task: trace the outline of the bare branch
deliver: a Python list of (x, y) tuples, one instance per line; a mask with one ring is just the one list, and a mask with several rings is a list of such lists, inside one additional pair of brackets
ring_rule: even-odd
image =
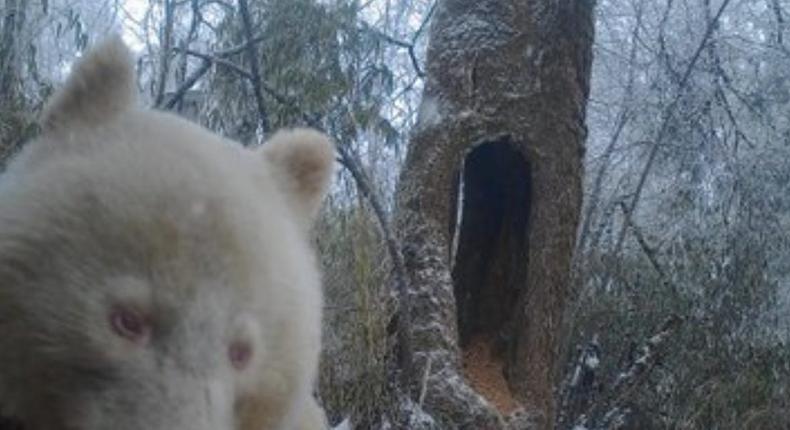
[(393, 265), (397, 293), (399, 297), (399, 308), (396, 322), (399, 347), (398, 366), (404, 388), (409, 385), (409, 379), (412, 374), (413, 362), (413, 348), (410, 327), (410, 302), (408, 298), (408, 278), (403, 257), (400, 251), (401, 247), (392, 231), (387, 214), (370, 181), (361, 164), (345, 145), (338, 145), (337, 149), (341, 157), (340, 162), (347, 169), (354, 179), (358, 189), (367, 200), (373, 210), (384, 238), (386, 246)]
[(396, 46), (407, 50), (415, 72), (420, 78), (424, 78), (425, 74), (419, 63), (416, 53), (416, 43), (430, 20), (436, 8), (436, 3), (434, 3), (413, 36), (410, 42), (403, 41), (389, 35), (371, 27), (370, 25), (364, 24), (362, 29), (387, 42)]
[[(639, 203), (647, 178), (651, 172), (658, 154), (659, 150), (662, 146), (666, 138), (675, 115), (676, 110), (685, 92), (690, 77), (703, 50), (706, 46), (710, 38), (718, 27), (718, 23), (724, 11), (732, 1), (730, 0), (724, 0), (713, 19), (709, 22), (705, 33), (702, 40), (697, 48), (679, 82), (677, 93), (672, 101), (666, 108), (662, 116), (662, 124), (655, 141), (651, 149), (645, 166), (639, 178), (637, 186), (632, 199), (628, 206), (628, 213), (634, 213)], [(614, 252), (615, 255), (619, 253), (622, 248), (627, 228), (625, 223), (619, 231)]]
[[(397, 292), (399, 296), (399, 309), (397, 319), (399, 350), (398, 367), (404, 383), (408, 383), (408, 377), (412, 375), (413, 359), (413, 350), (410, 327), (410, 303), (408, 299), (408, 278), (403, 257), (400, 251), (402, 248), (392, 230), (388, 216), (381, 199), (377, 194), (362, 164), (349, 148), (341, 143), (336, 146), (339, 156), (338, 162), (349, 171), (359, 191), (367, 200), (375, 215), (393, 266)], [(277, 92), (272, 88), (265, 86), (270, 95), (280, 103), (298, 110), (296, 102)], [(320, 130), (325, 131), (319, 120), (304, 111), (300, 111), (300, 115), (305, 124)]]
[(243, 52), (258, 43), (262, 42), (266, 38), (263, 36), (257, 36), (246, 41), (238, 46), (219, 51), (214, 55), (221, 57), (227, 57), (239, 54)]
[(664, 271), (658, 261), (656, 255), (657, 254), (655, 250), (649, 246), (640, 228), (635, 223), (632, 216), (627, 207), (624, 201), (620, 201), (619, 203), (625, 219), (625, 223), (631, 228), (639, 245), (648, 259), (651, 265), (657, 273), (662, 281), (662, 282), (666, 282), (667, 278)]
[(261, 131), (265, 135), (269, 130), (269, 123), (262, 91), (261, 86), (261, 76), (259, 68), (258, 58), (253, 44), (252, 23), (247, 0), (239, 0), (239, 10), (241, 15), (245, 36), (247, 41), (246, 50), (252, 76), (251, 82), (256, 103), (258, 109), (258, 113)]
[(230, 61), (211, 54), (203, 53), (189, 49), (173, 48), (177, 51), (187, 55), (203, 59), (203, 60), (208, 61), (227, 68), (247, 79), (253, 80), (253, 75), (248, 71), (244, 69), (240, 66)]
[(587, 200), (585, 211), (582, 221), (582, 225), (576, 245), (575, 255), (577, 256), (584, 250), (594, 214), (598, 207), (599, 201), (603, 186), (611, 160), (622, 133), (632, 117), (630, 112), (633, 100), (633, 92), (637, 67), (636, 63), (639, 34), (642, 26), (643, 4), (641, 0), (637, 6), (629, 56), (627, 65), (628, 69), (628, 74), (621, 104), (621, 109), (618, 114), (614, 132), (601, 156), (591, 191)]
[(167, 109), (173, 109), (181, 100), (188, 91), (196, 84), (198, 80), (208, 72), (211, 67), (212, 62), (208, 60), (204, 60), (202, 64), (192, 73), (174, 93), (173, 96), (163, 105)]
[(172, 36), (174, 21), (174, 14), (175, 4), (170, 0), (164, 0), (164, 26), (161, 35), (161, 45), (159, 71), (155, 100), (154, 105), (160, 106), (164, 98), (167, 80), (170, 68), (170, 57)]
[(612, 418), (613, 412), (618, 410), (623, 401), (631, 396), (631, 394), (659, 363), (666, 343), (670, 336), (678, 330), (684, 321), (680, 316), (671, 315), (662, 325), (659, 331), (648, 339), (642, 347), (640, 352), (625, 370), (619, 373), (611, 389), (613, 396), (607, 405), (609, 409), (604, 416), (604, 423)]
[[(227, 59), (223, 58), (218, 54), (203, 53), (198, 51), (187, 49), (174, 48), (174, 49), (187, 55), (196, 57), (215, 64), (219, 66), (225, 67), (246, 79), (253, 80), (254, 78), (252, 73), (244, 69), (240, 66)], [(278, 102), (296, 109), (297, 102), (289, 99), (275, 90), (272, 86), (263, 81), (260, 81), (261, 89)]]
[[(626, 413), (622, 407), (626, 400), (632, 397), (634, 390), (640, 386), (647, 378), (652, 370), (659, 365), (664, 352), (666, 344), (671, 335), (677, 331), (683, 323), (683, 319), (676, 315), (671, 315), (661, 326), (659, 330), (647, 340), (645, 344), (639, 349), (639, 353), (628, 363), (627, 367), (618, 372), (607, 395), (603, 396), (575, 419), (575, 425), (586, 429), (590, 424), (598, 424), (588, 428), (599, 428), (604, 429), (619, 428), (614, 422), (621, 422), (622, 415)], [(601, 419), (598, 423), (589, 422)]]

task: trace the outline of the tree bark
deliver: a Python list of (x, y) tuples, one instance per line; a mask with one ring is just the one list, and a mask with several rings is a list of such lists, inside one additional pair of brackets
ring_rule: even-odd
[[(432, 357), (425, 407), (436, 416), (450, 417), (459, 428), (502, 428), (501, 415), (466, 382), (461, 370), (459, 325), (465, 322), (458, 314), (459, 292), (473, 295), (494, 288), (515, 296), (510, 304), (502, 305), (499, 330), (505, 333), (505, 371), (511, 391), (530, 410), (542, 413), (542, 428), (552, 427), (555, 401), (553, 391), (559, 365), (562, 318), (571, 293), (570, 268), (582, 198), (582, 162), (593, 33), (593, 0), (439, 0), (432, 26), (426, 64), (426, 81), (419, 117), (408, 151), (397, 194), (395, 229), (403, 248), (404, 263), (411, 280), (407, 300), (411, 300), (412, 337), (417, 374)], [(501, 209), (479, 208), (500, 218), (488, 228), (493, 238), (485, 246), (504, 247), (484, 254), (501, 260), (479, 265), (490, 272), (479, 277), (481, 285), (463, 286), (460, 277), (468, 276), (473, 259), (461, 259), (468, 244), (455, 251), (454, 238), (470, 234), (458, 219), (457, 208), (469, 209), (458, 194), (477, 187), (502, 203)], [(483, 165), (470, 154), (487, 145), (506, 148), (510, 158), (523, 158), (523, 162), (492, 161), (489, 172), (478, 175), (463, 175), (464, 166)], [(522, 202), (512, 192), (512, 178), (527, 175), (527, 199)], [(522, 163), (523, 172), (496, 176), (501, 168)], [(478, 178), (482, 183), (464, 188), (463, 178)], [(508, 219), (516, 214), (527, 219), (517, 222)], [(494, 275), (494, 269), (508, 271), (504, 276)], [(469, 325), (471, 333), (486, 325)], [(517, 200), (523, 207), (514, 209), (512, 202)], [(513, 230), (512, 226), (523, 226), (525, 231)], [(502, 260), (502, 249), (511, 256)], [(527, 249), (512, 245), (524, 242)]]
[(22, 49), (22, 32), (26, 24), (29, 4), (27, 0), (6, 0), (0, 9), (0, 99), (3, 103), (0, 107), (0, 171), (6, 160), (21, 144), (32, 122), (32, 118), (28, 111), (22, 91), (21, 84), (23, 69), (23, 61), (20, 53)]
[(159, 75), (156, 83), (157, 87), (155, 98), (155, 105), (161, 105), (164, 99), (167, 86), (167, 82), (170, 71), (171, 59), (171, 48), (173, 37), (173, 33), (175, 5), (173, 1), (169, 0), (164, 0), (163, 6), (164, 16), (164, 20), (163, 27), (160, 34), (160, 46)]

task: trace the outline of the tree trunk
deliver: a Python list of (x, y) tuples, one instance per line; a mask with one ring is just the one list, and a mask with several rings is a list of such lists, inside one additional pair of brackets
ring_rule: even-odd
[(28, 0), (6, 0), (0, 8), (0, 99), (2, 103), (0, 107), (0, 171), (4, 165), (6, 158), (23, 142), (26, 129), (30, 126), (31, 120), (28, 109), (25, 105), (21, 87), (22, 66), (23, 62), (20, 56), (22, 45), (21, 39), (23, 27), (25, 26), (28, 6)]
[(581, 206), (582, 162), (593, 31), (593, 0), (440, 0), (431, 29), (426, 68), (426, 82), (418, 120), (398, 187), (395, 223), (410, 281), (409, 294), (416, 380), (431, 361), (424, 406), (435, 416), (445, 418), (461, 428), (500, 428), (502, 416), (520, 405), (543, 416), (543, 429), (552, 426), (554, 411), (553, 389), (559, 365), (562, 317), (571, 294), (570, 265)]

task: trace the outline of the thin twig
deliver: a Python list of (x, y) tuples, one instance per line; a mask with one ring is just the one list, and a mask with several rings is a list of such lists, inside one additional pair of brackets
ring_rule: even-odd
[(247, 79), (252, 79), (253, 77), (251, 73), (240, 66), (230, 61), (212, 54), (209, 54), (189, 49), (174, 48), (175, 51), (191, 56), (203, 59), (203, 60), (208, 61), (227, 68)]
[(410, 302), (408, 298), (408, 276), (399, 243), (393, 234), (387, 214), (372, 186), (370, 181), (361, 164), (353, 154), (343, 145), (338, 145), (337, 150), (341, 157), (340, 162), (347, 169), (354, 179), (358, 189), (367, 199), (377, 219), (385, 241), (386, 247), (392, 261), (396, 285), (396, 289), (399, 296), (399, 308), (396, 322), (399, 346), (398, 367), (400, 371), (402, 386), (407, 387), (412, 374), (413, 362), (413, 346), (410, 329)]
[(652, 266), (663, 282), (667, 282), (667, 278), (664, 271), (656, 258), (656, 252), (648, 244), (640, 228), (635, 224), (631, 212), (630, 214), (624, 201), (620, 201), (619, 203), (625, 219), (625, 223), (631, 228), (638, 243)]
[(422, 409), (424, 402), (427, 392), (428, 382), (430, 378), (432, 362), (432, 357), (429, 355), (427, 358), (423, 375), (422, 381), (421, 388), (418, 399), (418, 404)]
[[(662, 115), (663, 121), (657, 136), (648, 156), (648, 159), (642, 172), (632, 199), (628, 207), (628, 212), (632, 214), (635, 212), (640, 200), (647, 178), (651, 172), (657, 158), (658, 153), (663, 143), (667, 136), (677, 108), (685, 92), (690, 77), (702, 52), (711, 36), (718, 26), (718, 22), (724, 11), (732, 0), (724, 0), (717, 13), (713, 19), (709, 23), (703, 38), (693, 56), (678, 84), (679, 88), (673, 100), (667, 107)], [(615, 255), (619, 253), (622, 247), (627, 229), (627, 225), (623, 224), (618, 236), (614, 251)]]
[(227, 57), (239, 54), (261, 42), (266, 38), (261, 35), (248, 40), (241, 44), (237, 46), (220, 51), (216, 52), (215, 55), (219, 57)]
[(419, 63), (416, 52), (416, 45), (417, 41), (422, 34), (428, 23), (432, 17), (436, 7), (436, 2), (434, 2), (415, 33), (414, 34), (410, 42), (403, 41), (371, 27), (367, 24), (363, 24), (363, 30), (368, 32), (385, 41), (396, 46), (407, 50), (413, 67), (418, 77), (423, 78), (425, 77), (425, 73)]
[[(591, 191), (587, 200), (587, 206), (582, 221), (582, 225), (574, 254), (576, 262), (585, 248), (592, 223), (593, 217), (598, 207), (600, 196), (602, 192), (604, 180), (612, 158), (623, 131), (632, 118), (631, 111), (633, 103), (633, 91), (635, 82), (637, 65), (636, 63), (639, 33), (642, 26), (643, 10), (643, 2), (639, 2), (637, 7), (634, 27), (632, 31), (632, 41), (629, 52), (627, 77), (620, 109), (618, 113), (614, 132), (611, 137), (600, 159)], [(591, 249), (595, 249), (595, 243)]]

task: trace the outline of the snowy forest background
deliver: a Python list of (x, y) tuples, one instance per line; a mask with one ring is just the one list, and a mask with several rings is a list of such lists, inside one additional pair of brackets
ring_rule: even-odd
[[(559, 428), (706, 429), (790, 429), (790, 111), (790, 0), (598, 0), (584, 172), (584, 204), (572, 271), (576, 288), (567, 323), (567, 351), (557, 389)], [(0, 159), (6, 158), (37, 133), (36, 115), (79, 53), (106, 34), (119, 31), (138, 57), (139, 87), (147, 105), (179, 111), (209, 128), (250, 145), (275, 128), (318, 123), (338, 141), (341, 168), (317, 230), (326, 288), (325, 341), (318, 395), (334, 425), (347, 418), (357, 428), (453, 428), (453, 424), (421, 412), (424, 391), (405, 402), (392, 377), (392, 321), (397, 298), (391, 282), (392, 265), (386, 243), (395, 189), (420, 103), (428, 30), (437, 5), (431, 0), (0, 0)], [(505, 415), (524, 414), (500, 388), (477, 381), (481, 393)]]

